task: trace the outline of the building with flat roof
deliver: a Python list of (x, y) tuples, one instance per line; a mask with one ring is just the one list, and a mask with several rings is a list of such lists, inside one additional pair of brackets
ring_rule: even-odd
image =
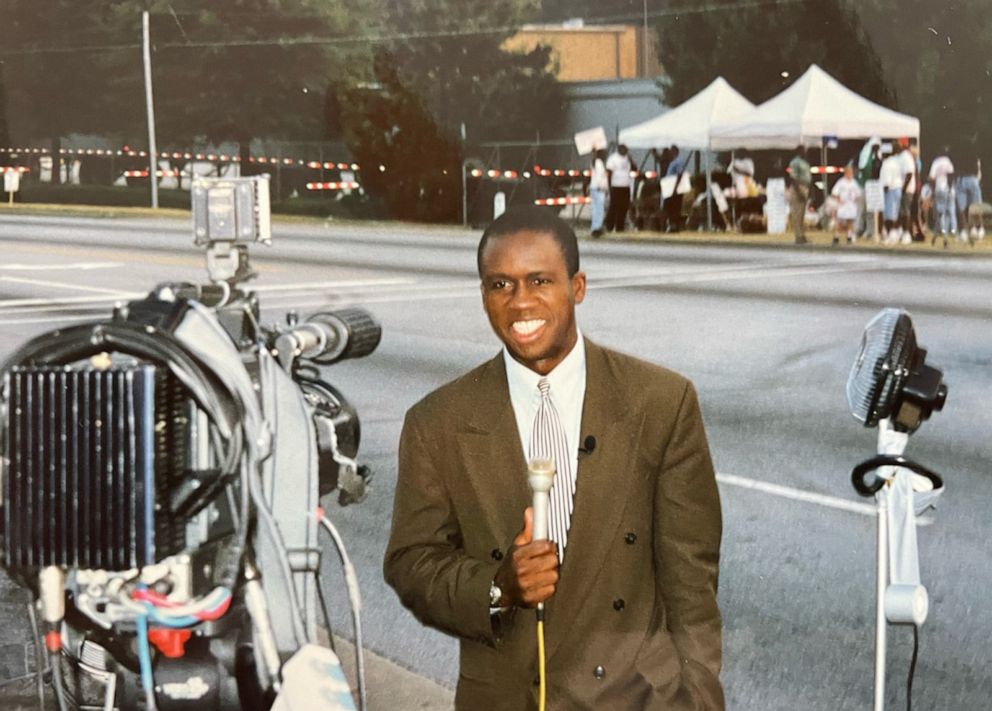
[(528, 52), (539, 46), (550, 46), (556, 75), (560, 82), (579, 82), (635, 79), (659, 76), (663, 72), (657, 57), (653, 32), (645, 33), (644, 28), (631, 25), (586, 25), (579, 19), (559, 25), (526, 25), (516, 34), (505, 41), (503, 46), (507, 51)]

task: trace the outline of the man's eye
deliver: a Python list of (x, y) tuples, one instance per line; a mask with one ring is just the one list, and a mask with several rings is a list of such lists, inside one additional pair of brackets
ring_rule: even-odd
[(491, 283), (490, 288), (494, 290), (499, 290), (503, 289), (507, 286), (508, 282), (505, 280), (496, 280)]
[(551, 280), (547, 278), (536, 278), (532, 281), (535, 285), (539, 285), (541, 286), (550, 284)]

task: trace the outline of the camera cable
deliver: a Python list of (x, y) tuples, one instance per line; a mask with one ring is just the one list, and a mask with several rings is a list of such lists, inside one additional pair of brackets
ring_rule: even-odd
[(361, 597), (356, 573), (346, 549), (342, 538), (334, 525), (325, 515), (322, 507), (318, 507), (315, 512), (318, 522), (327, 532), (333, 540), (341, 561), (349, 598), (354, 628), (356, 665), (358, 681), (360, 709), (364, 711), (367, 707), (367, 698), (363, 641), (361, 618)]

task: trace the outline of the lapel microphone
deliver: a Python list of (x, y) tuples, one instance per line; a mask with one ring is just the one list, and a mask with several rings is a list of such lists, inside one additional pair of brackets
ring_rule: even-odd
[(577, 450), (581, 454), (592, 454), (596, 448), (597, 442), (596, 437), (589, 435), (584, 438), (582, 446)]

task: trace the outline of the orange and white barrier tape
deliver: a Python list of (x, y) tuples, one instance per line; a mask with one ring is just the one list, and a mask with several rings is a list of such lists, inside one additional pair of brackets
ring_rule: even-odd
[(349, 182), (310, 182), (306, 183), (306, 188), (309, 190), (333, 190), (356, 189), (361, 185), (357, 182), (351, 181)]
[(586, 204), (591, 203), (591, 197), (585, 196), (580, 196), (576, 197), (563, 197), (539, 199), (534, 199), (534, 204), (540, 206), (563, 206), (573, 204)]

